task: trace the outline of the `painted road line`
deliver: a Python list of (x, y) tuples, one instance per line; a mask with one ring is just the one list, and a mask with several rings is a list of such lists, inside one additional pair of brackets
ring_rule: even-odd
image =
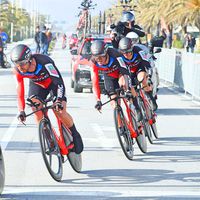
[(88, 186), (90, 187), (77, 187), (79, 188), (73, 187), (28, 187), (6, 187), (3, 193), (2, 199), (3, 197), (5, 198), (10, 196), (8, 195), (13, 195), (17, 197), (17, 195), (24, 196), (32, 196), (40, 195), (42, 196), (51, 195), (51, 197), (62, 196), (91, 196), (96, 197), (100, 196), (109, 197), (166, 197), (171, 198), (175, 197), (179, 197), (191, 199), (195, 198), (200, 197), (200, 192), (198, 188), (192, 188), (185, 186), (180, 186), (178, 189), (165, 187), (165, 188), (157, 186), (155, 187), (148, 186), (145, 191), (146, 192), (143, 191), (144, 187), (134, 187), (134, 191), (131, 187), (121, 188), (123, 187), (92, 187)]
[(5, 133), (3, 137), (0, 142), (1, 144), (2, 151), (6, 151), (5, 150), (12, 137), (15, 132), (18, 125), (18, 122), (17, 115), (12, 122), (8, 129)]
[(112, 150), (115, 146), (116, 148), (115, 142), (112, 141), (114, 140), (111, 140), (105, 135), (103, 130), (101, 128), (97, 123), (91, 123), (90, 125), (95, 132), (97, 136), (98, 141), (103, 149), (108, 150)]

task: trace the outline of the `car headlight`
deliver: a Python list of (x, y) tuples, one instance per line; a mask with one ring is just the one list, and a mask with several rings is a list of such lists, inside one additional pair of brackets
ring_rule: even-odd
[(82, 70), (86, 70), (90, 71), (90, 66), (86, 65), (79, 64), (78, 67), (78, 69)]

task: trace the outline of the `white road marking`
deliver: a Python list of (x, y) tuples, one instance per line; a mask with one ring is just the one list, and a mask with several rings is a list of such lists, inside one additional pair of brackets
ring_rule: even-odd
[(113, 147), (117, 147), (116, 146), (113, 139), (111, 140), (106, 136), (100, 126), (96, 123), (91, 123), (90, 125), (93, 129), (95, 132), (97, 136), (98, 141), (103, 149), (107, 150), (111, 150)]
[(165, 188), (157, 186), (156, 189), (152, 187), (146, 187), (148, 188), (144, 192), (142, 187), (135, 187), (133, 191), (131, 187), (122, 188), (114, 187), (77, 187), (79, 188), (73, 187), (58, 187), (60, 188), (52, 187), (44, 187), (46, 188), (40, 187), (32, 187), (22, 188), (6, 187), (3, 193), (4, 196), (13, 194), (17, 196), (18, 195), (29, 196), (40, 195), (44, 196), (48, 195), (61, 196), (72, 196), (70, 195), (79, 196), (94, 196), (98, 197), (100, 195), (106, 197), (173, 197), (191, 197), (190, 199), (194, 197), (200, 197), (200, 192), (197, 188), (192, 190), (186, 186), (174, 189), (165, 187)]
[(2, 151), (6, 151), (5, 150), (12, 137), (15, 132), (18, 125), (18, 122), (17, 115), (12, 122), (8, 129), (5, 133), (3, 137), (0, 142), (1, 144)]

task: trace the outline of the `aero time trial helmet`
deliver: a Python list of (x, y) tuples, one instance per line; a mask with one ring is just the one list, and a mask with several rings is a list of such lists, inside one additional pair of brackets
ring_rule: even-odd
[(123, 11), (121, 22), (130, 22), (135, 21), (135, 17), (133, 13), (129, 11), (127, 12), (126, 10), (124, 13)]
[(123, 53), (125, 53), (132, 52), (133, 46), (132, 47), (132, 42), (130, 38), (125, 37), (123, 38), (119, 41), (119, 50)]
[(139, 37), (137, 33), (133, 32), (129, 32), (126, 36), (126, 37), (131, 39), (132, 41), (132, 43), (133, 45), (139, 43)]
[(99, 40), (96, 40), (92, 43), (91, 48), (91, 52), (93, 56), (99, 56), (101, 57), (106, 56), (107, 52), (107, 48), (105, 43), (103, 41)]
[(29, 62), (31, 58), (32, 54), (31, 49), (27, 46), (23, 44), (20, 44), (16, 46), (12, 49), (11, 54), (11, 61), (16, 64), (20, 64), (18, 65)]

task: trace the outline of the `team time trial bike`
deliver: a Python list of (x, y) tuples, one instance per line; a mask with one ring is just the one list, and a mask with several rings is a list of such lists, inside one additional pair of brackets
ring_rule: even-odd
[[(141, 84), (142, 83), (138, 81), (136, 77), (135, 80), (135, 82), (136, 84), (134, 88), (137, 93), (138, 97), (138, 102), (142, 112), (142, 114), (144, 118), (144, 124), (146, 132), (146, 135), (150, 143), (153, 144), (154, 140), (153, 136), (154, 135), (157, 140), (158, 138), (158, 133), (156, 123), (156, 114), (153, 110), (153, 103), (151, 99), (147, 96)], [(152, 133), (153, 131), (153, 134)]]
[[(63, 168), (62, 164), (66, 161), (65, 157), (68, 156), (67, 157), (72, 168), (77, 172), (81, 172), (82, 164), (82, 159), (81, 154), (76, 154), (74, 151), (73, 147), (74, 147), (72, 135), (70, 130), (62, 124), (60, 120), (57, 117), (57, 120), (59, 131), (56, 132), (52, 125), (49, 117), (48, 116), (48, 110), (50, 109), (54, 110), (54, 107), (52, 102), (50, 106), (48, 103), (53, 101), (53, 97), (52, 94), (49, 98), (44, 101), (37, 97), (38, 96), (33, 96), (27, 99), (27, 105), (28, 105), (35, 108), (36, 109), (32, 112), (26, 115), (26, 117), (27, 117), (37, 112), (42, 111), (43, 115), (43, 117), (39, 124), (39, 138), (41, 150), (43, 158), (43, 159), (48, 170), (53, 179), (57, 181), (61, 181), (63, 173)], [(40, 108), (39, 109), (40, 103), (36, 103), (32, 101), (32, 98), (35, 98), (41, 101), (44, 107)]]
[[(112, 101), (115, 101), (116, 105), (115, 109), (114, 110), (114, 118), (116, 130), (119, 141), (120, 144), (125, 155), (129, 160), (133, 160), (134, 154), (134, 149), (135, 139), (140, 149), (143, 153), (147, 153), (147, 144), (145, 134), (146, 136), (146, 130), (142, 122), (137, 122), (136, 119), (136, 113), (135, 108), (131, 102), (129, 97), (127, 97), (124, 93), (123, 87), (118, 89), (116, 89), (115, 93), (109, 94), (110, 93), (105, 92), (105, 94), (109, 96), (110, 99), (102, 104), (102, 106)], [(114, 94), (116, 95), (113, 99), (112, 96)], [(126, 109), (126, 111), (123, 110)]]

